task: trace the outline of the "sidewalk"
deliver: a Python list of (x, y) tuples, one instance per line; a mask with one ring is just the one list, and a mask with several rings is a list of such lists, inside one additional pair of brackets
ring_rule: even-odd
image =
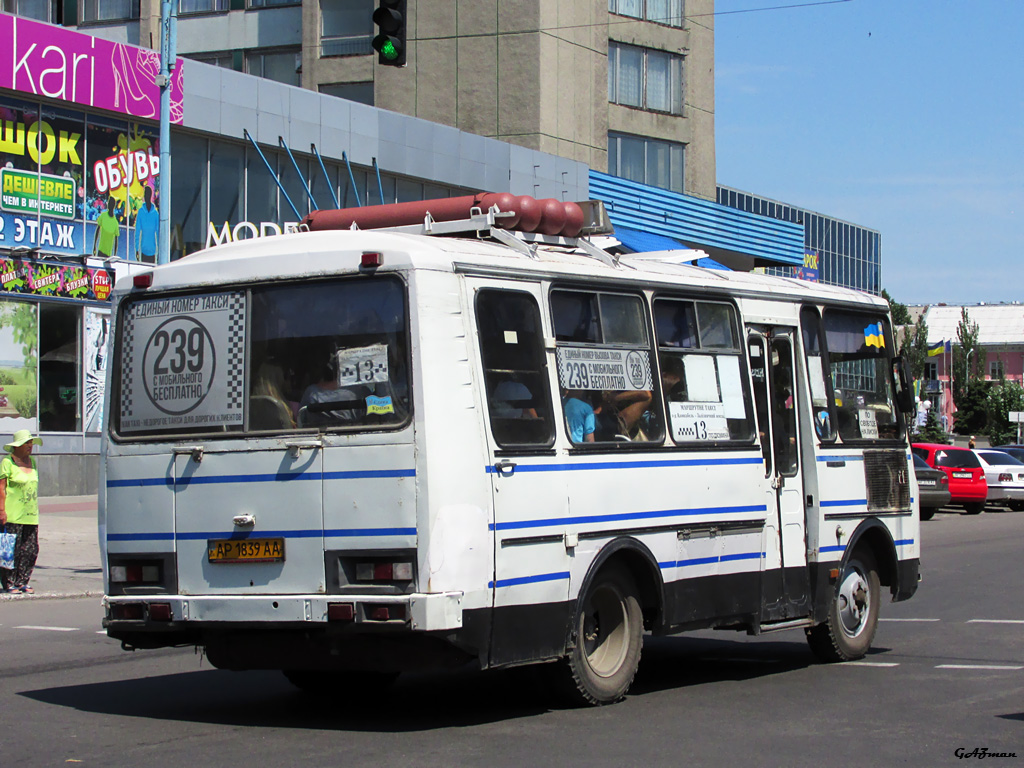
[(30, 583), (36, 593), (32, 596), (0, 595), (0, 600), (12, 600), (102, 596), (103, 590), (97, 530), (97, 496), (92, 496), (40, 498), (39, 557)]

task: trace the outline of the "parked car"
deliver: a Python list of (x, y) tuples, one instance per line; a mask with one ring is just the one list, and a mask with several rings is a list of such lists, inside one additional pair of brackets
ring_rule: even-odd
[(951, 494), (949, 488), (949, 481), (947, 475), (941, 470), (931, 468), (919, 455), (914, 454), (914, 468), (919, 490), (920, 520), (930, 520), (938, 509), (951, 503)]
[(1016, 511), (1024, 510), (1024, 462), (1004, 451), (991, 449), (978, 449), (974, 451), (982, 463), (988, 487), (987, 503), (1001, 503)]
[(994, 446), (990, 449), (1002, 451), (1024, 462), (1024, 445), (1014, 444)]
[(950, 445), (926, 443), (913, 443), (912, 452), (920, 457), (931, 467), (942, 470), (948, 477), (951, 496), (951, 504), (962, 506), (967, 514), (978, 514), (984, 511), (988, 490), (985, 473), (978, 456), (970, 449)]

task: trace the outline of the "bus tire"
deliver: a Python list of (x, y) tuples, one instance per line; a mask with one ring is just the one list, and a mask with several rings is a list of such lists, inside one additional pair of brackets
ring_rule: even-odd
[(973, 502), (964, 504), (964, 510), (966, 514), (975, 515), (982, 513), (985, 508), (985, 502)]
[(811, 650), (819, 660), (826, 662), (850, 661), (864, 657), (871, 646), (877, 627), (881, 589), (880, 581), (874, 557), (864, 548), (856, 550), (845, 565), (832, 598), (827, 621), (808, 630), (806, 634)]
[(567, 664), (577, 700), (593, 705), (604, 705), (621, 700), (629, 689), (637, 670), (642, 648), (643, 618), (635, 581), (628, 571), (620, 566), (611, 566), (601, 570), (593, 580), (579, 604), (574, 621), (575, 641), (568, 657)]
[(290, 683), (305, 693), (317, 695), (326, 695), (343, 691), (361, 694), (379, 692), (390, 687), (398, 677), (398, 673), (362, 671), (310, 670), (283, 670), (283, 674)]

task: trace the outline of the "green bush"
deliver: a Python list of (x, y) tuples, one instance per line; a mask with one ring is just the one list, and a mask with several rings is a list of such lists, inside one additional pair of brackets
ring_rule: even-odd
[(11, 397), (10, 403), (18, 412), (21, 417), (26, 418), (35, 418), (37, 414), (36, 411), (36, 396), (34, 392), (26, 391)]

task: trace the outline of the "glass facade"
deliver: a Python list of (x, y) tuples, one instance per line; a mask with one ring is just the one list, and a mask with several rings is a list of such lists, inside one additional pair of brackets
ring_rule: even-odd
[(805, 265), (803, 269), (792, 267), (767, 267), (762, 270), (767, 274), (789, 277), (800, 277), (828, 284), (857, 289), (878, 295), (881, 290), (881, 234), (876, 231), (815, 212), (723, 186), (717, 186), (717, 203), (750, 213), (804, 225)]
[[(265, 221), (281, 226), (297, 221), (315, 208), (334, 209), (336, 197), (341, 208), (439, 198), (473, 192), (380, 172), (380, 186), (374, 169), (353, 165), (350, 169), (341, 162), (324, 159), (325, 175), (315, 157), (292, 151), (300, 173), (285, 152), (261, 146), (262, 158), (253, 146), (174, 131), (172, 135), (172, 155), (176, 172), (172, 176), (171, 221), (172, 227), (171, 260), (206, 247), (211, 226), (220, 234), (226, 226), (230, 231), (240, 222), (250, 222), (258, 228)], [(315, 199), (315, 205), (307, 193), (306, 184)]]

